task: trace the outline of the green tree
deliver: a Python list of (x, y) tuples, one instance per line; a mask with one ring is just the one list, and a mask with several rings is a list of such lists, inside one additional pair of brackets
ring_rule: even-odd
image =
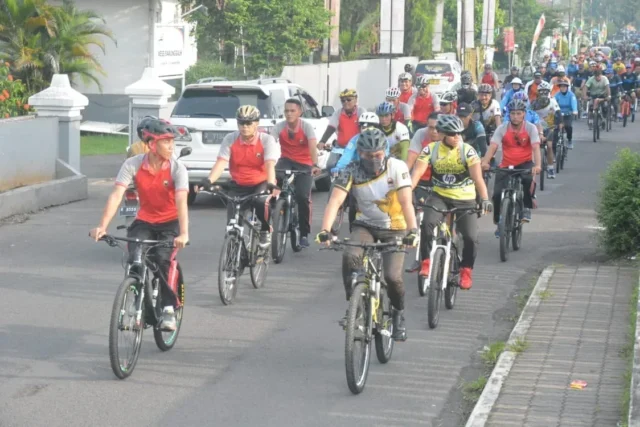
[(347, 60), (353, 60), (364, 54), (369, 54), (374, 46), (378, 41), (379, 14), (380, 4), (379, 0), (351, 0), (351, 1), (341, 1), (339, 35), (342, 59)]
[(431, 56), (432, 50), (432, 42), (435, 23), (435, 16), (437, 0), (406, 0), (405, 5), (405, 31), (404, 50), (406, 54), (423, 58), (427, 58)]

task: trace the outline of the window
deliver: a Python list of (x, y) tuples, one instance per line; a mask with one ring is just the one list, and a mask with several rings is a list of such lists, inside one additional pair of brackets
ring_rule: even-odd
[(255, 90), (240, 90), (227, 87), (215, 88), (207, 88), (187, 89), (182, 95), (175, 107), (172, 116), (183, 117), (223, 117), (229, 119), (235, 118), (237, 109), (242, 105), (254, 105), (260, 110), (262, 118), (271, 118), (273, 113), (271, 99), (261, 91)]
[(447, 63), (421, 63), (416, 66), (415, 72), (418, 74), (443, 74), (451, 71), (451, 66)]
[(302, 117), (307, 118), (320, 118), (317, 108), (317, 103), (310, 95), (305, 92), (300, 92), (301, 101), (302, 103), (303, 113)]
[(282, 89), (275, 89), (271, 91), (271, 103), (275, 111), (275, 118), (284, 118), (284, 113), (285, 93)]

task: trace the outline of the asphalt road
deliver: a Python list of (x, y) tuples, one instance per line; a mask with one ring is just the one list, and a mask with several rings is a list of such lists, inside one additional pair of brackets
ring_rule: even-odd
[[(482, 370), (477, 353), (488, 343), (506, 338), (514, 322), (515, 297), (544, 266), (553, 263), (570, 264), (597, 260), (594, 207), (600, 174), (619, 148), (629, 146), (637, 149), (639, 123), (624, 129), (619, 125), (598, 144), (589, 142), (584, 121), (576, 125), (577, 141), (566, 169), (538, 195), (539, 208), (525, 229), (523, 248), (501, 264), (490, 218), (480, 221), (480, 248), (471, 291), (460, 293), (454, 310), (441, 312), (440, 326), (432, 331), (427, 327), (426, 299), (418, 296), (415, 275), (406, 275), (408, 341), (396, 345), (391, 362), (383, 366), (373, 359), (365, 392), (355, 397), (347, 389), (344, 370), (344, 333), (337, 323), (345, 308), (338, 252), (318, 252), (315, 247), (294, 255), (289, 250), (283, 264), (271, 267), (266, 288), (254, 291), (247, 276), (243, 276), (235, 305), (223, 307), (217, 293), (216, 272), (226, 213), (219, 203), (201, 196), (191, 214), (191, 245), (180, 255), (188, 285), (185, 320), (175, 349), (163, 354), (156, 347), (148, 329), (135, 373), (126, 381), (116, 380), (110, 369), (107, 344), (109, 318), (115, 291), (122, 277), (119, 250), (89, 241), (87, 231), (97, 222), (112, 182), (93, 178), (88, 200), (34, 214), (25, 222), (0, 225), (0, 377), (0, 426), (112, 426), (116, 425), (191, 426), (408, 426), (413, 425), (456, 426), (463, 423), (466, 406), (460, 393), (461, 382), (476, 379)], [(314, 231), (318, 228), (327, 194), (317, 193), (313, 195)], [(89, 170), (83, 165), (88, 175), (101, 177), (105, 174)], [(117, 163), (102, 170), (117, 172)]]

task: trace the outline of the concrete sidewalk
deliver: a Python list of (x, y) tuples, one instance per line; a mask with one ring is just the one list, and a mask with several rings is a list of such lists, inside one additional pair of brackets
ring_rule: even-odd
[[(637, 270), (633, 268), (597, 265), (582, 265), (577, 267), (558, 267), (552, 274), (545, 290), (535, 289), (533, 297), (537, 297), (537, 306), (532, 306), (532, 320), (526, 335), (526, 348), (517, 356), (503, 383), (496, 400), (490, 408), (487, 421), (473, 424), (491, 426), (616, 426), (623, 418), (621, 403), (627, 385), (624, 378), (629, 363), (620, 353), (628, 344), (630, 301), (634, 287), (638, 282)], [(583, 381), (588, 384), (583, 389), (575, 389), (570, 386), (575, 381)], [(496, 370), (487, 384), (495, 383)]]

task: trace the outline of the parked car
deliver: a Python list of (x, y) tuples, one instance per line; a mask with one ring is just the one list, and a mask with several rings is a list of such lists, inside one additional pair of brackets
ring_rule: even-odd
[(228, 81), (228, 79), (224, 77), (205, 77), (207, 78), (202, 78), (197, 81), (197, 83), (201, 84), (202, 83), (207, 83), (223, 81)]
[[(196, 198), (195, 185), (208, 175), (216, 161), (222, 140), (229, 133), (237, 130), (235, 115), (239, 106), (250, 104), (256, 106), (262, 114), (259, 124), (259, 130), (268, 134), (277, 121), (284, 119), (284, 104), (287, 98), (298, 98), (303, 106), (303, 117), (311, 122), (319, 140), (328, 125), (328, 118), (334, 113), (334, 107), (326, 106), (319, 110), (317, 102), (300, 86), (284, 78), (265, 78), (260, 80), (242, 81), (219, 81), (187, 85), (173, 109), (170, 120), (180, 131), (180, 126), (184, 126), (186, 137), (176, 139), (176, 153), (186, 146), (192, 147), (192, 153), (181, 160), (188, 170), (190, 186), (188, 202), (192, 205)], [(316, 177), (316, 190), (325, 191), (330, 190), (331, 181), (327, 173)], [(329, 153), (323, 150), (319, 155), (319, 163), (326, 162)], [(223, 173), (221, 180), (230, 180), (228, 170)]]
[(415, 70), (416, 78), (423, 75), (428, 75), (430, 82), (430, 90), (439, 95), (440, 95), (450, 90), (456, 83), (460, 82), (461, 70), (462, 72), (461, 66), (456, 60), (423, 60), (418, 63)]

